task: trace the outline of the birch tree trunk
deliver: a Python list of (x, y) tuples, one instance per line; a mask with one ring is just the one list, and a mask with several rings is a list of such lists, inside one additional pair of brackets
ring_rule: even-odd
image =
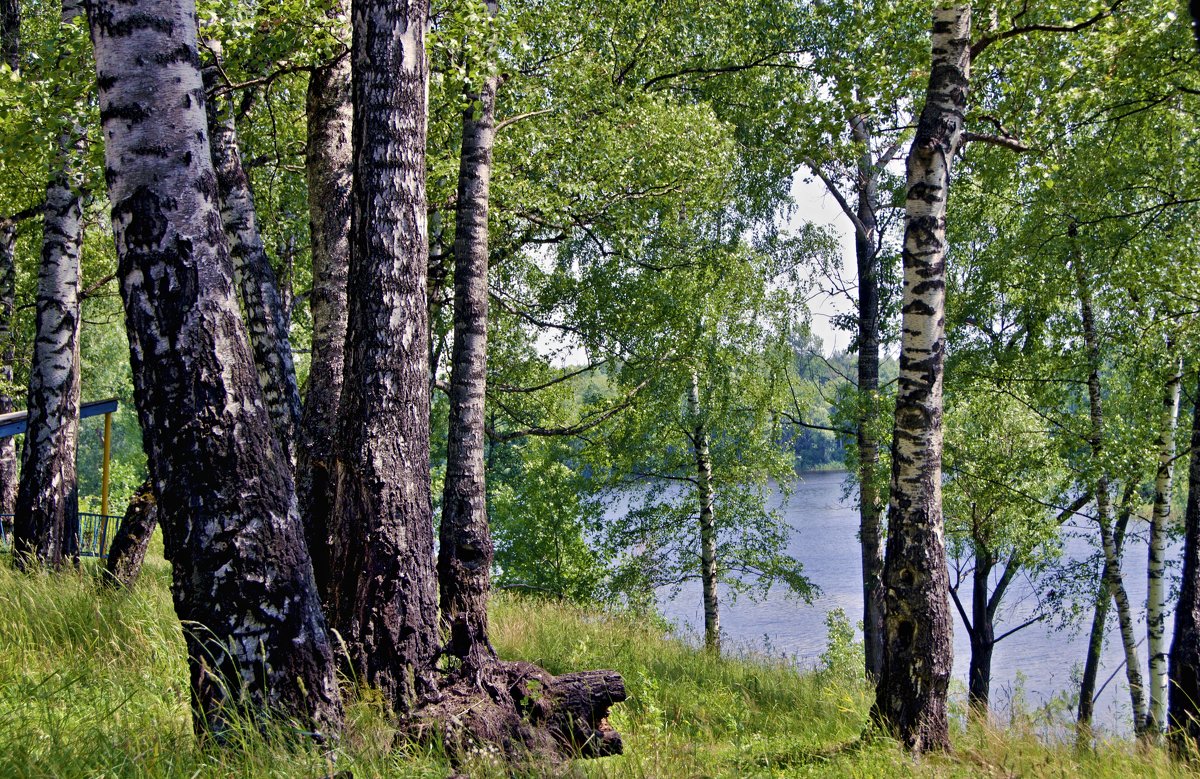
[[(10, 220), (0, 220), (0, 380), (5, 388), (13, 384), (14, 378), (15, 344), (13, 325), (15, 305), (15, 226)], [(5, 532), (11, 529), (11, 521), (8, 517), (14, 513), (18, 486), (17, 454), (14, 437), (0, 438), (0, 514), (4, 515)], [(6, 389), (0, 389), (0, 414), (12, 413), (16, 408), (14, 400)]]
[[(1081, 683), (1077, 716), (1077, 735), (1083, 738), (1090, 738), (1098, 678), (1098, 674), (1107, 625), (1107, 620), (1112, 602), (1108, 594), (1109, 566), (1106, 558), (1101, 569), (1099, 589), (1096, 595), (1093, 617)], [(1136, 489), (1136, 480), (1131, 478), (1126, 483), (1121, 500), (1121, 506), (1113, 532), (1113, 541), (1117, 558), (1121, 558), (1127, 525), (1132, 513), (1132, 499)]]
[[(306, 174), (310, 215), (312, 286), (309, 302), (313, 328), (309, 377), (301, 420), (296, 472), (297, 495), (319, 590), (326, 603), (331, 579), (329, 529), (336, 484), (334, 449), (341, 390), (347, 322), (347, 280), (350, 244), (351, 187), (353, 164), (351, 141), (353, 115), (349, 53), (343, 53), (331, 62), (311, 71), (306, 106), (307, 135)], [(331, 13), (337, 24), (348, 32), (349, 23), (344, 5), (338, 2)]]
[(705, 648), (710, 651), (720, 653), (720, 635), (715, 517), (714, 512), (715, 496), (712, 483), (712, 464), (708, 431), (704, 422), (699, 391), (699, 376), (693, 371), (689, 392), (688, 405), (693, 427), (689, 437), (693, 445), (697, 472), (697, 495), (699, 506), (699, 526), (701, 577), (705, 627)]
[(1200, 747), (1200, 383), (1198, 383), (1194, 403), (1190, 447), (1188, 491), (1185, 515), (1185, 535), (1180, 593), (1175, 612), (1174, 631), (1170, 650), (1168, 706), (1168, 730), (1176, 747), (1186, 752)]
[(353, 6), (354, 183), (348, 331), (338, 433), (336, 505), (331, 528), (334, 578), (329, 599), (334, 624), (347, 643), (351, 665), (361, 682), (381, 690), (385, 701), (396, 711), (409, 711), (419, 695), (434, 689), (434, 661), (439, 649), (437, 591), (430, 495), (428, 351), (426, 281), (427, 245), (425, 170), (428, 71), (424, 47), (427, 0), (366, 0)]
[[(468, 669), (476, 669), (496, 656), (488, 638), (487, 606), (493, 550), (487, 514), (484, 461), (488, 310), (488, 231), (489, 193), (495, 132), (495, 105), (499, 76), (487, 76), (478, 95), (469, 95), (463, 119), (454, 247), (454, 337), (451, 355), (447, 457), (437, 570), (443, 631), (449, 636), (447, 651), (463, 660)], [(488, 9), (495, 14), (494, 3)]]
[(1077, 260), (1073, 263), (1077, 280), (1082, 326), (1089, 364), (1088, 387), (1091, 432), (1089, 443), (1097, 469), (1096, 488), (1097, 518), (1104, 552), (1107, 589), (1116, 606), (1126, 663), (1126, 671), (1130, 692), (1135, 731), (1139, 733), (1143, 732), (1146, 722), (1144, 690), (1132, 621), (1132, 611), (1120, 568), (1120, 555), (1115, 543), (1111, 517), (1109, 478), (1103, 460), (1105, 435), (1100, 378), (1101, 354), (1093, 313), (1090, 287), (1081, 263)]
[(157, 504), (154, 497), (151, 481), (146, 481), (137, 490), (132, 497), (108, 551), (105, 563), (105, 582), (114, 587), (131, 588), (138, 579), (153, 532), (157, 524)]
[(259, 382), (270, 418), (286, 459), (293, 463), (295, 459), (295, 438), (300, 419), (301, 405), (288, 330), (288, 316), (283, 304), (278, 282), (259, 231), (254, 200), (242, 162), (232, 104), (228, 97), (216, 94), (211, 85), (206, 85), (211, 96), (207, 103), (209, 140), (221, 207), (221, 216), (233, 261), (234, 276), (241, 298)]
[(947, 207), (953, 157), (961, 145), (969, 79), (970, 5), (938, 5), (933, 10), (931, 71), (925, 103), (907, 161), (906, 224), (903, 251), (902, 338), (892, 457), (892, 472), (886, 556), (883, 577), (885, 592), (884, 660), (871, 717), (914, 752), (950, 748), (946, 699), (952, 664), (952, 632), (941, 502), (942, 392), (945, 349), (944, 314)]
[(858, 391), (865, 400), (856, 427), (859, 467), (860, 498), (859, 502), (860, 524), (859, 534), (862, 564), (864, 603), (864, 652), (868, 679), (878, 680), (882, 672), (884, 620), (882, 501), (875, 484), (875, 471), (878, 466), (878, 443), (869, 418), (878, 390), (880, 339), (880, 307), (877, 223), (878, 193), (878, 174), (870, 150), (871, 135), (865, 117), (856, 115), (850, 123), (855, 139), (865, 146), (858, 167), (859, 184), (855, 244), (858, 278)]
[[(78, 532), (76, 455), (79, 413), (80, 258), (83, 236), (81, 178), (79, 164), (81, 132), (70, 117), (60, 135), (49, 174), (43, 211), (43, 239), (37, 286), (36, 332), (27, 403), (28, 419), (22, 468), (14, 512), (13, 547), (15, 560), (22, 569), (33, 563), (54, 567), (60, 566), (64, 558), (78, 556)], [(64, 4), (63, 24), (72, 21)]]
[(1161, 734), (1166, 724), (1167, 716), (1167, 676), (1168, 654), (1165, 640), (1166, 602), (1165, 582), (1166, 578), (1165, 563), (1167, 537), (1170, 523), (1175, 432), (1179, 412), (1182, 378), (1182, 360), (1176, 360), (1172, 373), (1165, 384), (1157, 445), (1159, 457), (1155, 483), (1155, 493), (1148, 546), (1147, 639), (1149, 662), (1149, 699), (1146, 728), (1148, 733)]
[(89, 11), (96, 61), (107, 175), (138, 412), (157, 497), (166, 556), (173, 566), (173, 597), (188, 651), (195, 730), (223, 738), (236, 716), (285, 716), (319, 737), (340, 727), (341, 713), (333, 656), (297, 514), (290, 470), (272, 430), (236, 300), (231, 262), (217, 204), (218, 193), (207, 137), (203, 84), (198, 66), (195, 11), (190, 0), (92, 0)]
[[(11, 219), (0, 219), (0, 380), (7, 386), (13, 383), (14, 375), (15, 343), (13, 335), (13, 321), (15, 306), (15, 225)], [(0, 0), (0, 62), (6, 63), (14, 73), (18, 71), (20, 63), (20, 0)], [(0, 439), (0, 514), (12, 515), (15, 509), (18, 473), (15, 438)], [(0, 389), (0, 414), (15, 411), (14, 399), (5, 391)], [(5, 535), (11, 530), (11, 520), (7, 516), (3, 519)]]

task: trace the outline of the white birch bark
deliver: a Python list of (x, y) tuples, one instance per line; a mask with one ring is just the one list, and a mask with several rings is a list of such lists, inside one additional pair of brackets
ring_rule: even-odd
[(720, 652), (720, 622), (719, 615), (717, 545), (715, 518), (715, 494), (712, 477), (712, 464), (708, 431), (705, 424), (700, 399), (698, 374), (693, 372), (688, 396), (689, 410), (693, 427), (690, 435), (693, 446), (697, 471), (697, 495), (699, 506), (699, 531), (702, 593), (705, 624), (705, 648), (714, 652)]
[(907, 162), (906, 224), (903, 251), (902, 339), (892, 455), (892, 476), (884, 573), (885, 601), (884, 660), (872, 718), (915, 752), (950, 748), (946, 698), (952, 666), (952, 623), (943, 526), (941, 484), (946, 240), (946, 221), (953, 159), (962, 144), (970, 68), (971, 9), (968, 4), (934, 6), (931, 34), (932, 59), (926, 100)]
[(1171, 514), (1173, 485), (1174, 442), (1180, 403), (1182, 378), (1182, 359), (1175, 361), (1172, 373), (1165, 383), (1157, 444), (1158, 462), (1155, 484), (1155, 495), (1151, 520), (1147, 572), (1148, 581), (1147, 602), (1149, 673), (1149, 696), (1147, 732), (1160, 735), (1167, 723), (1167, 681), (1168, 649), (1165, 639), (1165, 628), (1167, 613), (1165, 585), (1165, 566), (1166, 546)]

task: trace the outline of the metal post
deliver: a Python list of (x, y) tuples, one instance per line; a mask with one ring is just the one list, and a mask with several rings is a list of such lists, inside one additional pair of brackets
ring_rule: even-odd
[(112, 412), (107, 412), (104, 417), (103, 451), (101, 497), (101, 509), (102, 521), (106, 523), (109, 511), (110, 465), (112, 422)]

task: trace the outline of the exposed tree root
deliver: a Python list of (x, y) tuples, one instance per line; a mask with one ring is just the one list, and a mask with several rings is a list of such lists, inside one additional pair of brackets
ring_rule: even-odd
[(622, 753), (622, 738), (607, 721), (610, 707), (627, 699), (623, 677), (611, 670), (586, 671), (556, 676), (530, 663), (493, 660), (471, 673), (465, 665), (445, 678), (436, 698), (423, 702), (412, 715), (411, 726), (420, 740), (440, 740), (454, 761), (495, 749), (508, 761), (534, 760), (559, 763), (576, 758), (602, 757)]

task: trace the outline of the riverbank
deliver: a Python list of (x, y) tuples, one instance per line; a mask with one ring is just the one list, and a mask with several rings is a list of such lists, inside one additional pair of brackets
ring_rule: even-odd
[[(955, 754), (914, 761), (887, 740), (858, 743), (869, 705), (869, 692), (858, 678), (853, 645), (837, 641), (816, 671), (802, 672), (787, 664), (757, 657), (715, 658), (676, 639), (646, 620), (503, 596), (493, 609), (494, 641), (502, 656), (536, 662), (553, 672), (606, 667), (622, 672), (631, 698), (614, 710), (614, 724), (626, 739), (625, 756), (577, 763), (568, 775), (600, 777), (887, 776), (1076, 776), (1109, 777), (1188, 775), (1160, 750), (1138, 748), (1128, 741), (1106, 741), (1087, 751), (1042, 743), (1020, 723), (1009, 729), (973, 726), (955, 733)], [(327, 775), (328, 766), (318, 752), (268, 743), (248, 732), (233, 749), (202, 749), (191, 736), (182, 640), (171, 607), (168, 570), (161, 558), (150, 559), (139, 588), (128, 594), (99, 592), (89, 575), (23, 576), (0, 561), (0, 777), (314, 777)], [(349, 769), (355, 777), (446, 777), (449, 764), (433, 751), (413, 749), (388, 751), (391, 733), (372, 705), (359, 700), (349, 706), (348, 729), (339, 746), (338, 770)], [(471, 776), (505, 776), (499, 766), (471, 765)], [(556, 775), (536, 768), (532, 775)]]

